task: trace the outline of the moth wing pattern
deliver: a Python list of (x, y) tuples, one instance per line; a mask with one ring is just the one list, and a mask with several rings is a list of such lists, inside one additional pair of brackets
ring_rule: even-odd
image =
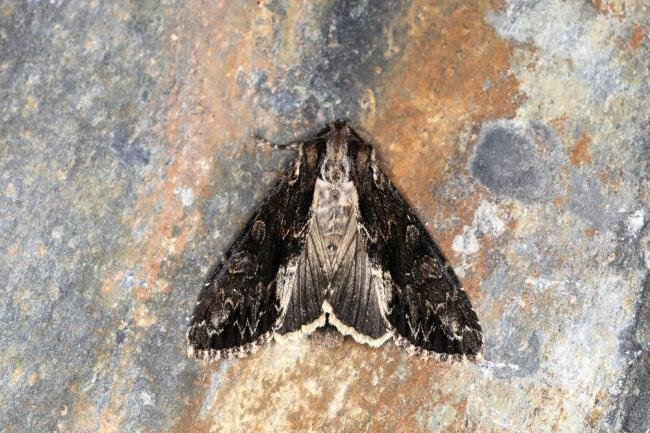
[(372, 148), (354, 133), (357, 149), (355, 157), (356, 184), (359, 194), (360, 223), (365, 228), (362, 232), (366, 240), (368, 256), (387, 274), (388, 284), (392, 285), (386, 307), (388, 321), (393, 330), (397, 344), (425, 357), (433, 357), (440, 360), (468, 358), (474, 360), (479, 356), (482, 343), (482, 330), (468, 297), (454, 272), (435, 243), (405, 200), (375, 162)]
[(303, 248), (321, 152), (322, 143), (314, 142), (304, 146), (299, 156), (289, 167), (281, 179), (254, 214), (226, 254), (224, 259), (211, 273), (201, 292), (191, 317), (187, 335), (189, 356), (201, 359), (212, 360), (245, 355), (272, 338), (283, 317), (281, 286), (292, 285), (291, 263), (295, 262)]

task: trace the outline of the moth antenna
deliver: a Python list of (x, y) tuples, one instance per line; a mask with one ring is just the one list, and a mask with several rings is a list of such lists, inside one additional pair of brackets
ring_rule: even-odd
[(269, 147), (273, 149), (287, 150), (299, 150), (302, 146), (302, 145), (322, 140), (326, 133), (323, 133), (307, 139), (293, 141), (285, 143), (275, 143), (265, 138), (258, 134), (255, 134), (254, 137), (257, 146), (264, 147)]

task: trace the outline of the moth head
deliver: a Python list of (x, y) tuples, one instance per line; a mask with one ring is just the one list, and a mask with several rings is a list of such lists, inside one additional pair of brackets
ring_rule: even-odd
[(335, 135), (339, 135), (345, 137), (347, 140), (351, 134), (351, 130), (347, 123), (343, 120), (338, 119), (333, 121), (328, 124), (328, 132), (327, 134), (329, 138)]
[(328, 182), (336, 183), (347, 182), (350, 178), (350, 163), (348, 153), (348, 144), (350, 139), (351, 133), (349, 126), (343, 120), (335, 120), (328, 125), (329, 129), (326, 135), (326, 154), (321, 167), (321, 177)]

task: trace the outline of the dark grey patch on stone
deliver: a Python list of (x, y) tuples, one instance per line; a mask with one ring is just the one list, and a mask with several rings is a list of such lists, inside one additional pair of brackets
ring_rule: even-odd
[(115, 334), (115, 340), (117, 345), (121, 345), (123, 342), (125, 338), (125, 332), (124, 330), (120, 330), (118, 329)]
[(530, 135), (508, 122), (497, 123), (487, 123), (482, 126), (480, 137), (472, 160), (470, 169), (473, 176), (497, 195), (515, 198), (519, 200), (536, 202), (552, 199), (553, 183), (553, 174), (539, 155), (536, 144)]
[(624, 390), (620, 400), (622, 401), (620, 417), (623, 431), (626, 433), (647, 433), (650, 429), (650, 412), (649, 408), (650, 396), (650, 351), (644, 351), (635, 360), (627, 373), (625, 381)]
[(142, 142), (137, 139), (131, 140), (131, 136), (133, 128), (123, 124), (118, 126), (113, 135), (111, 146), (118, 154), (124, 162), (130, 165), (142, 164), (147, 165), (149, 162), (150, 156), (150, 152), (142, 147)]
[(622, 391), (619, 398), (618, 407), (608, 417), (611, 424), (619, 424), (625, 433), (646, 433), (650, 427), (650, 412), (649, 408), (650, 396), (650, 273), (645, 279), (639, 300), (635, 319), (632, 325), (624, 330), (619, 337), (619, 353), (630, 362), (630, 366), (623, 377)]
[(501, 196), (517, 199), (524, 202), (548, 203), (558, 196), (568, 196), (567, 209), (586, 224), (599, 230), (612, 229), (612, 224), (620, 218), (615, 214), (621, 203), (616, 197), (606, 195), (600, 181), (590, 172), (578, 170), (570, 165), (565, 147), (553, 129), (539, 121), (532, 121), (525, 127), (506, 120), (487, 122), (481, 128), (480, 137), (470, 164), (470, 170), (473, 176), (494, 193)]
[(626, 327), (619, 333), (618, 338), (618, 354), (625, 358), (630, 362), (639, 354), (642, 348), (636, 340), (636, 336), (635, 335), (637, 328), (636, 322)]

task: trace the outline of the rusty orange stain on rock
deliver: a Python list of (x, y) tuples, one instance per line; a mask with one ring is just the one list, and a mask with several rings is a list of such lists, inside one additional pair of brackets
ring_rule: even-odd
[(590, 147), (592, 140), (591, 136), (585, 133), (583, 133), (579, 139), (578, 139), (573, 147), (570, 152), (570, 158), (572, 165), (579, 166), (592, 163), (592, 159), (590, 151)]
[(636, 49), (643, 42), (645, 35), (645, 30), (641, 25), (634, 23), (631, 36), (629, 40), (629, 45), (631, 49)]
[(465, 198), (463, 203), (449, 203), (439, 206), (444, 201), (438, 192), (439, 186), (449, 179), (451, 171), (466, 171), (466, 163), (472, 151), (472, 147), (458, 141), (463, 129), (475, 130), (479, 123), (488, 118), (512, 117), (522, 100), (516, 78), (509, 72), (510, 48), (483, 19), (486, 10), (496, 5), (489, 2), (470, 7), (462, 3), (439, 5), (416, 1), (411, 7), (406, 19), (409, 24), (409, 42), (404, 48), (398, 62), (384, 74), (382, 83), (375, 95), (384, 103), (378, 105), (375, 118), (369, 118), (366, 126), (372, 133), (394, 181), (414, 205), (420, 207), (422, 215), (460, 216), (466, 224), (474, 212), (466, 207), (478, 205), (477, 197)]
[(563, 194), (558, 196), (553, 199), (553, 204), (559, 208), (563, 208), (569, 201), (569, 196), (565, 194)]
[[(126, 260), (135, 260), (131, 268), (140, 268), (137, 277), (146, 283), (135, 290), (137, 299), (144, 301), (153, 293), (167, 293), (171, 286), (160, 276), (161, 264), (167, 259), (181, 254), (199, 225), (200, 211), (191, 207), (187, 208), (179, 196), (179, 191), (187, 190), (195, 200), (207, 196), (211, 193), (212, 165), (216, 151), (216, 143), (221, 142), (205, 132), (210, 128), (202, 117), (183, 111), (182, 102), (187, 98), (192, 99), (191, 95), (177, 95), (182, 90), (176, 89), (168, 100), (169, 120), (164, 134), (170, 144), (167, 156), (170, 162), (163, 176), (155, 178), (152, 173), (144, 184), (150, 189), (140, 196), (132, 218), (124, 222), (135, 231), (142, 231), (143, 242), (133, 248), (137, 251), (125, 251)], [(120, 280), (112, 279), (110, 284), (115, 285), (120, 283), (121, 275)], [(189, 141), (184, 138), (189, 135), (195, 139)]]
[(600, 170), (596, 175), (599, 180), (605, 185), (613, 189), (619, 190), (621, 184), (621, 179), (624, 173), (612, 173), (605, 170)]
[(598, 13), (602, 14), (615, 16), (619, 19), (623, 19), (625, 16), (625, 11), (626, 7), (624, 2), (620, 2), (616, 0), (592, 0), (591, 3), (594, 8)]
[(591, 3), (595, 10), (596, 9), (598, 12), (602, 13), (606, 12), (606, 10), (603, 5), (603, 0), (591, 0)]
[(587, 417), (587, 421), (590, 426), (595, 429), (600, 425), (602, 417), (603, 417), (605, 410), (602, 404), (608, 400), (608, 396), (606, 396), (602, 390), (599, 390), (594, 398), (593, 405), (588, 413)]
[(568, 117), (566, 113), (565, 113), (560, 116), (554, 118), (549, 121), (549, 125), (559, 134), (563, 136), (566, 134), (566, 122), (568, 121)]

